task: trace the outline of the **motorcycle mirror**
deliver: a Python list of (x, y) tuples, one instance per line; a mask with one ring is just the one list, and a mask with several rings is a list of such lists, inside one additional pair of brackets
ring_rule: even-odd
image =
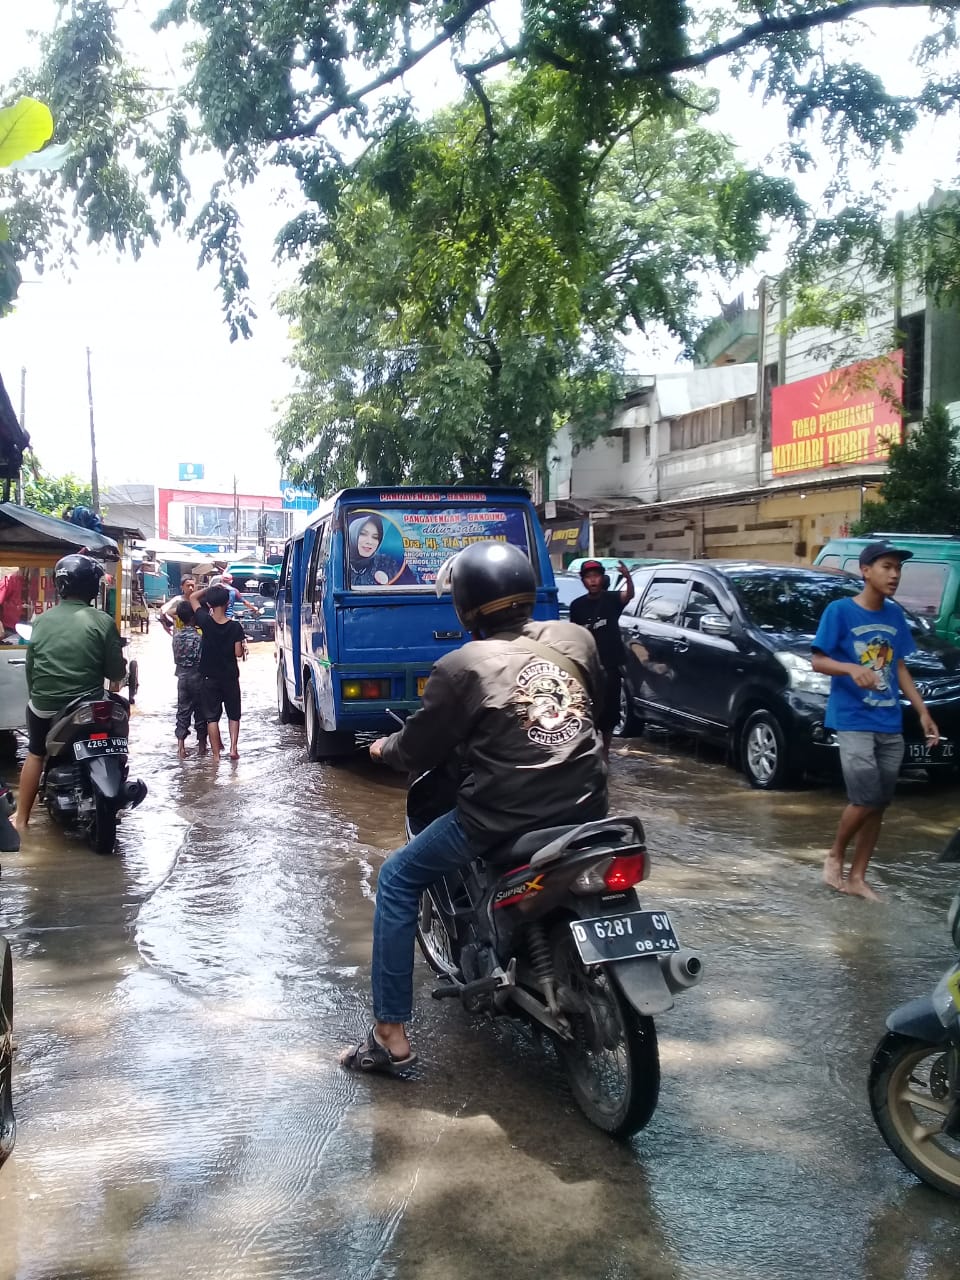
[(958, 829), (949, 840), (937, 860), (942, 863), (955, 863), (960, 862), (960, 829)]

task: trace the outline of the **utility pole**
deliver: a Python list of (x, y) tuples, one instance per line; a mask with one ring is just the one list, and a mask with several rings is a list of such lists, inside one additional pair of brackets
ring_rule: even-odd
[[(26, 367), (22, 365), (21, 372), (20, 399), (20, 424), (22, 429), (26, 431)], [(23, 505), (23, 489), (22, 466), (17, 476), (15, 499), (18, 505)]]
[(90, 348), (86, 347), (86, 354), (89, 416), (91, 451), (91, 474), (92, 506), (95, 513), (100, 515), (100, 507), (96, 452), (96, 448), (92, 388), (91, 365), (91, 355)]
[(240, 518), (240, 514), (236, 475), (234, 473), (233, 480), (234, 530), (234, 553), (238, 553)]

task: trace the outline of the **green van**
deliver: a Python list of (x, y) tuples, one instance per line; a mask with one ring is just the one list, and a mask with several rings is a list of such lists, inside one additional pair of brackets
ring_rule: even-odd
[(912, 559), (904, 562), (902, 576), (896, 599), (906, 608), (928, 620), (937, 635), (953, 644), (960, 644), (960, 537), (949, 535), (877, 533), (867, 537), (834, 538), (827, 542), (814, 561), (816, 567), (840, 568), (854, 574), (859, 574), (859, 553), (868, 542), (882, 539), (901, 549), (912, 551)]

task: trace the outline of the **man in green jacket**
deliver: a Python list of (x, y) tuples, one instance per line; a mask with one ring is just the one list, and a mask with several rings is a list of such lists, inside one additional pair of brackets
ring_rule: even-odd
[(65, 556), (55, 565), (54, 576), (60, 603), (36, 618), (26, 656), (28, 753), (21, 771), (15, 825), (21, 834), (26, 830), (43, 769), (46, 737), (58, 712), (77, 697), (102, 698), (105, 680), (115, 689), (125, 676), (126, 664), (122, 654), (120, 635), (111, 616), (89, 605), (97, 596), (104, 570), (97, 562), (83, 554)]

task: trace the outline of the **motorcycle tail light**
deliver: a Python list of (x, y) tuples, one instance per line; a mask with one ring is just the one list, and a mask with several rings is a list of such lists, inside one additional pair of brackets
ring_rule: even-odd
[(87, 724), (93, 722), (93, 712), (91, 704), (86, 704), (78, 708), (73, 717), (75, 724)]
[(119, 722), (124, 721), (127, 717), (126, 709), (120, 703), (112, 703), (112, 720)]
[(113, 711), (113, 703), (106, 701), (99, 701), (93, 703), (91, 707), (93, 722), (100, 724), (111, 722)]
[(645, 852), (637, 854), (613, 858), (609, 865), (603, 878), (606, 888), (611, 891), (622, 891), (633, 887), (645, 878), (647, 869)]

